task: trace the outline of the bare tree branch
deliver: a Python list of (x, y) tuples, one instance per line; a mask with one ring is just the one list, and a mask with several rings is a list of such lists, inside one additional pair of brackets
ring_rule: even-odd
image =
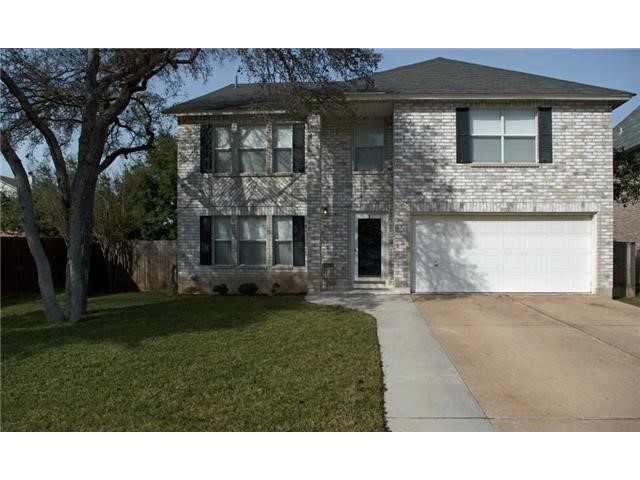
[[(22, 91), (8, 73), (4, 69), (0, 69), (0, 78), (14, 97), (17, 99), (24, 112), (27, 117), (42, 134), (47, 142), (56, 170), (56, 175), (64, 202), (68, 205), (70, 194), (70, 188), (69, 179), (61, 148), (57, 138), (54, 133), (43, 120), (39, 117)], [(3, 135), (3, 142), (5, 138)]]
[(104, 161), (100, 164), (99, 168), (99, 172), (103, 172), (105, 170), (120, 156), (127, 156), (127, 155), (143, 151), (149, 150), (153, 147), (154, 137), (152, 132), (149, 137), (149, 141), (142, 145), (138, 145), (133, 147), (123, 147), (119, 148), (112, 152), (107, 155)]
[(99, 171), (100, 173), (107, 169), (118, 157), (123, 155), (126, 156), (130, 154), (148, 150), (153, 148), (155, 139), (153, 128), (153, 118), (150, 111), (144, 103), (134, 98), (133, 100), (138, 104), (145, 113), (147, 117), (147, 122), (145, 126), (145, 129), (147, 137), (147, 141), (143, 144), (131, 147), (121, 147), (108, 154), (99, 167)]

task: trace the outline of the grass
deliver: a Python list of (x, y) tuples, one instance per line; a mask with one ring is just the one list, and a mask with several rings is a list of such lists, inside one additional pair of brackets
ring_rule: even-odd
[(640, 292), (638, 292), (635, 297), (633, 297), (618, 299), (621, 301), (635, 306), (640, 307)]
[(189, 297), (155, 293), (131, 293), (94, 297), (89, 300), (90, 319), (75, 325), (49, 325), (44, 319), (38, 299), (22, 297), (2, 303), (2, 405), (1, 428), (6, 431), (384, 431), (380, 355), (374, 319), (363, 313), (338, 307), (314, 305), (297, 296), (256, 297)]

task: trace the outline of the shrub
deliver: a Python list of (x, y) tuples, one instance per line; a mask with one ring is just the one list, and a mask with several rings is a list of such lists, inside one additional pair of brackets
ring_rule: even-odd
[(226, 284), (222, 283), (223, 284), (215, 285), (213, 288), (213, 292), (218, 294), (221, 295), (225, 295), (228, 291), (229, 289)]
[(258, 286), (254, 283), (244, 283), (239, 286), (238, 291), (240, 294), (247, 295), (254, 295), (258, 290)]
[(276, 282), (272, 285), (271, 289), (271, 293), (272, 295), (276, 295), (278, 292), (280, 288), (280, 284)]

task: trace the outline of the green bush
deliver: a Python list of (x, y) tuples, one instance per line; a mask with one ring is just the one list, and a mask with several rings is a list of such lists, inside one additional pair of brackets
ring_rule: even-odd
[(238, 291), (240, 294), (247, 295), (252, 295), (256, 294), (258, 290), (258, 286), (254, 283), (244, 283), (239, 286)]
[(213, 288), (213, 292), (218, 294), (221, 295), (225, 295), (228, 291), (229, 289), (226, 284), (222, 283), (223, 284), (215, 285)]

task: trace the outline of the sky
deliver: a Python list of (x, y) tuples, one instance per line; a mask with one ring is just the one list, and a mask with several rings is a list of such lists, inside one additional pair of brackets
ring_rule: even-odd
[[(636, 93), (640, 93), (640, 49), (374, 49), (383, 55), (378, 70), (385, 70), (434, 58), (441, 57), (546, 76)], [(169, 105), (205, 94), (234, 82), (237, 72), (238, 63), (231, 63), (215, 69), (212, 75), (206, 82), (189, 79), (185, 84), (178, 98), (170, 100)], [(614, 126), (640, 105), (640, 95), (638, 95), (613, 111), (612, 126)], [(0, 169), (2, 175), (13, 176), (6, 161), (2, 158)], [(246, 78), (239, 76), (239, 82), (247, 82)]]

